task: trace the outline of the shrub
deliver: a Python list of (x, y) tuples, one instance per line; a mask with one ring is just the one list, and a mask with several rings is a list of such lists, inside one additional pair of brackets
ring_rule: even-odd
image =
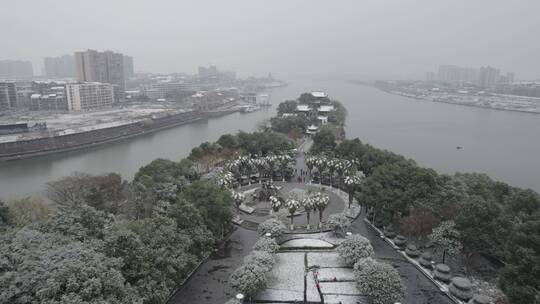
[(391, 265), (384, 263), (380, 263), (371, 258), (365, 258), (357, 262), (354, 266), (354, 273), (358, 288), (363, 294), (367, 295), (371, 304), (385, 304), (399, 302), (404, 298), (405, 293), (405, 289), (401, 281), (399, 273)]
[(231, 275), (230, 279), (230, 283), (232, 287), (235, 291), (243, 294), (249, 296), (253, 296), (259, 291), (266, 287), (266, 281), (265, 270), (261, 267), (253, 263), (248, 263), (250, 264), (245, 264), (236, 269)]
[(275, 218), (271, 218), (259, 224), (258, 230), (258, 234), (262, 236), (266, 234), (266, 233), (270, 233), (274, 238), (277, 237), (281, 236), (283, 232), (286, 228), (285, 226), (279, 219)]
[(264, 251), (270, 253), (275, 253), (279, 248), (279, 246), (276, 241), (272, 238), (262, 237), (255, 243), (252, 249), (255, 251)]
[(350, 227), (351, 226), (351, 222), (348, 217), (344, 214), (342, 213), (338, 213), (340, 214), (333, 214), (328, 217), (327, 222), (329, 226), (334, 232), (335, 233), (339, 235), (343, 235)]
[(373, 255), (374, 251), (368, 239), (359, 235), (350, 235), (352, 236), (347, 236), (345, 240), (337, 247), (337, 251), (341, 258), (345, 260), (348, 265), (353, 265), (361, 259), (369, 257)]
[(275, 260), (271, 253), (264, 251), (252, 251), (251, 253), (244, 258), (244, 263), (247, 264), (254, 264), (263, 268), (266, 272), (271, 270), (275, 263)]

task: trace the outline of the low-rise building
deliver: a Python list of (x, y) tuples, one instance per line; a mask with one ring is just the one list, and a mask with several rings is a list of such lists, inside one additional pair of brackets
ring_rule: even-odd
[(114, 100), (114, 96), (113, 85), (106, 83), (92, 82), (88, 83), (68, 84), (66, 87), (68, 110), (72, 111), (89, 110), (99, 108), (108, 107), (112, 105)]

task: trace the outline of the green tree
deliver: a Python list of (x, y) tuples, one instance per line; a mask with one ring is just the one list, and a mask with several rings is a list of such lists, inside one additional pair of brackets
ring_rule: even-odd
[(229, 191), (221, 188), (212, 182), (208, 181), (195, 181), (184, 189), (180, 196), (195, 206), (199, 212), (205, 224), (216, 237), (223, 237), (230, 228), (230, 222), (232, 218), (232, 212), (233, 200)]
[(477, 253), (481, 253), (493, 256), (502, 257), (505, 244), (512, 228), (510, 218), (502, 213), (502, 207), (491, 199), (486, 200), (482, 196), (476, 195), (470, 195), (458, 205), (458, 212), (455, 219), (456, 227), (460, 232), (465, 251), (470, 255)]
[(145, 303), (163, 303), (167, 298), (171, 289), (183, 281), (196, 264), (198, 258), (189, 252), (192, 242), (188, 236), (179, 232), (175, 221), (165, 217), (157, 217), (133, 221), (123, 224), (118, 224), (111, 229), (105, 240), (105, 250), (108, 255), (123, 260), (122, 273), (129, 283), (138, 290)]
[(9, 208), (1, 199), (0, 201), (0, 231), (10, 225), (11, 220), (10, 219), (10, 213)]
[(540, 290), (540, 253), (540, 212), (527, 218), (525, 222), (518, 224), (515, 230), (512, 234), (506, 248), (506, 260), (507, 264), (501, 273), (499, 283), (501, 287), (512, 303), (538, 303), (538, 294)]
[(328, 125), (321, 127), (319, 131), (313, 136), (313, 144), (310, 151), (315, 154), (318, 154), (327, 151), (332, 151), (336, 146), (336, 136), (334, 130)]
[(382, 214), (386, 216), (384, 220), (387, 224), (395, 216), (400, 217), (406, 215), (415, 202), (430, 196), (437, 190), (437, 175), (435, 171), (418, 167), (412, 162), (406, 161), (390, 163), (379, 166), (372, 175), (367, 178), (362, 186), (362, 199), (367, 206), (375, 208), (377, 214)]
[(285, 113), (295, 113), (298, 103), (297, 101), (293, 100), (288, 100), (283, 102), (278, 105), (277, 110), (278, 115), (281, 115)]

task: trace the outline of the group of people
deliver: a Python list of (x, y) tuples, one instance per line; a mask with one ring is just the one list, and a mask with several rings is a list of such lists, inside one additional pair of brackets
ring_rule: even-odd
[(301, 169), (300, 168), (300, 172), (298, 172), (298, 168), (295, 168), (295, 175), (297, 175), (297, 182), (302, 183), (306, 183), (306, 176), (308, 176), (308, 171)]

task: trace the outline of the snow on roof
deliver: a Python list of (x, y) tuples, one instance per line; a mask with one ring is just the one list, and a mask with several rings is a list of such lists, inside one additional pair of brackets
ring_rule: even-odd
[(314, 125), (310, 125), (309, 127), (308, 125), (308, 130), (317, 130), (318, 128), (318, 127)]
[(297, 105), (297, 111), (303, 112), (307, 112), (311, 110), (310, 109), (308, 105)]
[(321, 105), (318, 109), (319, 112), (329, 112), (334, 110), (334, 106), (330, 105)]
[(315, 91), (311, 92), (311, 94), (313, 97), (320, 98), (324, 98), (328, 97), (328, 94), (326, 92), (318, 91)]
[(33, 94), (32, 93), (31, 98), (40, 98), (41, 96), (41, 94)]

